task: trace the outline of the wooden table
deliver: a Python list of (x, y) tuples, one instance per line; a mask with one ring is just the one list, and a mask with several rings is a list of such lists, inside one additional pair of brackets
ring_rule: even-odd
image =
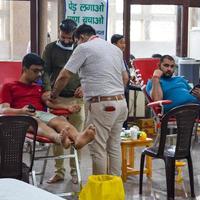
[(57, 196), (51, 193), (44, 190), (31, 185), (19, 180), (8, 178), (0, 178), (0, 200), (63, 200), (63, 198)]
[[(151, 138), (147, 138), (146, 140), (138, 140), (140, 139), (135, 140), (129, 139), (131, 140), (123, 140), (121, 141), (122, 159), (122, 180), (125, 182), (127, 178), (128, 175), (138, 175), (140, 172), (140, 170), (135, 168), (134, 167), (135, 154), (134, 149), (136, 147), (140, 147), (142, 146), (147, 147), (152, 145), (153, 141)], [(143, 173), (147, 175), (147, 177), (151, 177), (152, 175), (152, 161), (151, 157), (147, 156), (146, 157), (146, 166)]]

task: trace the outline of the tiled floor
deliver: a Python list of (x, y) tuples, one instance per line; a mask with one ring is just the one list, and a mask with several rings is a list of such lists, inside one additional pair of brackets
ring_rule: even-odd
[[(124, 183), (125, 190), (126, 194), (126, 200), (166, 200), (166, 191), (165, 172), (164, 165), (163, 161), (155, 160), (153, 162), (153, 174), (152, 179), (148, 179), (144, 177), (143, 191), (144, 191), (142, 196), (138, 196), (138, 192), (139, 176), (129, 176), (126, 183)], [(45, 178), (43, 185), (38, 186), (53, 193), (60, 193), (73, 190), (74, 191), (78, 190), (77, 186), (72, 184), (70, 180), (68, 162), (65, 163), (67, 167), (67, 171), (66, 176), (64, 181), (56, 184), (47, 184), (46, 182), (49, 177), (53, 174), (54, 167), (54, 163), (50, 160), (48, 164), (48, 169), (46, 173)], [(194, 173), (196, 200), (200, 199), (200, 144), (193, 145), (192, 154), (194, 170)], [(181, 183), (176, 183), (175, 187), (176, 189), (176, 199), (179, 200), (192, 199), (190, 198), (189, 176), (188, 178), (187, 164), (183, 169), (183, 173), (184, 181)], [(87, 147), (82, 149), (81, 171), (82, 173), (83, 184), (86, 184), (87, 178), (91, 173), (91, 161)], [(139, 161), (141, 149), (138, 149), (136, 153)], [(38, 160), (35, 164), (36, 168), (39, 168), (41, 164)], [(77, 199), (70, 197), (66, 199)]]

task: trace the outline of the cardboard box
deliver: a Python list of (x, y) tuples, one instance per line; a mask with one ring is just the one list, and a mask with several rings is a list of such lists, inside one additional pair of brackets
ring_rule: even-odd
[(153, 128), (142, 128), (141, 131), (144, 131), (147, 135), (147, 136), (156, 134), (155, 131), (155, 129)]
[(138, 125), (140, 129), (147, 128), (154, 128), (154, 120), (151, 118), (147, 118), (149, 119), (138, 119), (137, 121), (137, 125)]

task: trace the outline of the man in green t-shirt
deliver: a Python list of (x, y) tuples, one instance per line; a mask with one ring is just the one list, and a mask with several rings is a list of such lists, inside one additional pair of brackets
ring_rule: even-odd
[[(46, 46), (42, 56), (45, 62), (45, 74), (43, 80), (44, 88), (46, 91), (50, 91), (59, 73), (64, 66), (67, 62), (71, 55), (74, 47), (73, 42), (73, 33), (77, 26), (76, 22), (70, 19), (66, 19), (61, 22), (59, 29), (59, 36), (58, 40), (50, 43)], [(69, 115), (68, 119), (70, 123), (71, 123), (80, 131), (83, 129), (85, 118), (84, 106), (82, 96), (83, 96), (79, 79), (78, 74), (75, 74), (68, 85), (64, 88), (60, 95), (59, 102), (62, 108), (62, 104), (67, 105), (74, 105), (76, 104), (80, 106), (80, 110)], [(65, 171), (63, 164), (63, 160), (56, 160), (55, 168), (56, 167), (55, 175), (48, 180), (48, 183), (54, 183), (64, 179)], [(75, 164), (72, 159), (70, 162), (72, 181), (73, 183), (77, 183), (77, 176), (75, 168)], [(55, 155), (60, 155), (63, 151), (62, 147), (55, 145), (53, 150)], [(80, 151), (79, 154), (80, 156)]]

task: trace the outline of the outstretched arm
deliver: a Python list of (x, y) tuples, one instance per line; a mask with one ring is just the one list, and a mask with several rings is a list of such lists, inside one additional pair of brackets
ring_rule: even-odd
[(54, 99), (58, 97), (61, 92), (68, 83), (72, 75), (72, 74), (73, 73), (68, 70), (64, 68), (63, 68), (59, 74), (53, 87), (51, 94), (51, 98)]
[(160, 78), (163, 74), (163, 73), (160, 69), (156, 69), (153, 74), (152, 79), (152, 89), (150, 95), (151, 93), (151, 97), (153, 100), (154, 101), (162, 100), (163, 98), (163, 93), (160, 83)]
[(28, 106), (29, 105), (24, 106), (24, 107), (19, 109), (11, 108), (9, 103), (2, 103), (0, 107), (0, 113), (3, 114), (7, 114), (22, 115), (27, 115), (34, 116), (35, 114), (35, 112), (30, 112)]
[(53, 100), (54, 101), (49, 100), (50, 96), (50, 91), (46, 91), (48, 92), (44, 92), (42, 96), (42, 100), (46, 106), (47, 106), (51, 109), (59, 109), (63, 110), (61, 109), (67, 110), (70, 112), (68, 113), (73, 113), (81, 111), (80, 110), (80, 106), (76, 104), (71, 105), (70, 106), (66, 100), (66, 98), (59, 97)]

